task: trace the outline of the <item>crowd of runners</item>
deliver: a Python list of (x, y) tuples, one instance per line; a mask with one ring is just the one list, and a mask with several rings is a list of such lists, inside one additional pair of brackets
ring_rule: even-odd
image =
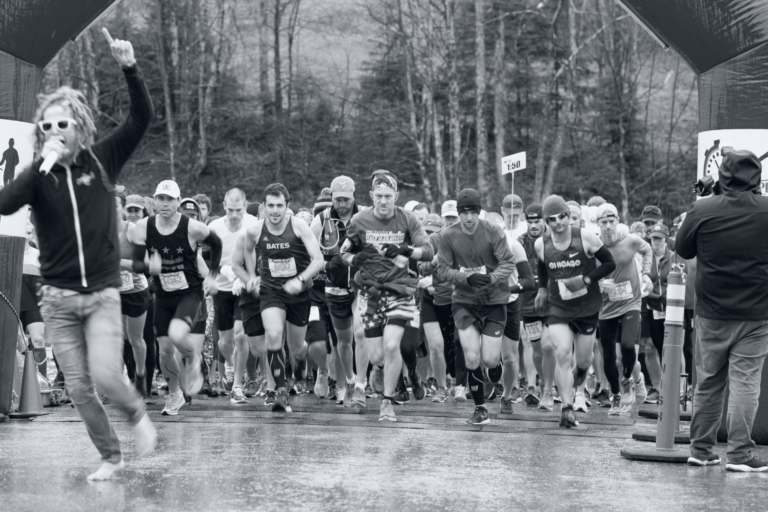
[(28, 204), (32, 212), (25, 258), (20, 318), (40, 359), (45, 359), (45, 343), (54, 344), (55, 387), (67, 390), (103, 460), (102, 467), (88, 479), (105, 480), (124, 467), (119, 441), (101, 403), (110, 399), (130, 420), (139, 457), (154, 450), (157, 436), (144, 404), (164, 398), (163, 415), (178, 415), (199, 394), (228, 397), (233, 408), (258, 400), (277, 413), (291, 413), (291, 395), (306, 394), (350, 408), (379, 407), (379, 421), (397, 421), (396, 406), (423, 400), (440, 407), (473, 400), (472, 425), (489, 424), (489, 405), (496, 400), (499, 417), (513, 416), (524, 408), (550, 412), (561, 402), (560, 426), (571, 429), (590, 408), (606, 407), (610, 415), (628, 414), (633, 404), (659, 402), (667, 277), (673, 264), (681, 264), (687, 274), (685, 372), (690, 376), (694, 261), (680, 261), (671, 248), (680, 217), (667, 226), (658, 206), (646, 206), (638, 223), (622, 225), (617, 208), (596, 195), (584, 205), (554, 195), (526, 207), (518, 195), (507, 195), (499, 212), (484, 210), (481, 194), (467, 187), (433, 213), (427, 204), (412, 201), (399, 207), (398, 176), (388, 170), (374, 170), (361, 192), (352, 178), (337, 175), (312, 204), (299, 208), (281, 183), (270, 184), (256, 199), (233, 187), (216, 206), (204, 193), (184, 198), (176, 181), (161, 181), (150, 198), (120, 188), (120, 171), (152, 120), (152, 103), (128, 41), (115, 41), (104, 31), (113, 55), (122, 68), (131, 102), (128, 117), (108, 136), (94, 142), (95, 128), (83, 94), (65, 87), (44, 98), (36, 115), (36, 161), (0, 192), (0, 214), (7, 215)]
[[(665, 287), (671, 264), (678, 263), (690, 274), (696, 263), (679, 260), (671, 249), (676, 226), (667, 227), (657, 206), (645, 207), (641, 220), (630, 226), (621, 223), (616, 207), (595, 196), (584, 207), (555, 195), (526, 207), (518, 195), (508, 194), (499, 213), (484, 211), (479, 193), (468, 187), (434, 213), (423, 203), (398, 204), (398, 179), (392, 171), (374, 171), (370, 184), (370, 206), (362, 205), (353, 178), (336, 176), (311, 207), (292, 209), (290, 192), (280, 183), (270, 185), (256, 201), (249, 201), (244, 191), (233, 187), (224, 196), (222, 217), (211, 215), (214, 205), (204, 193), (184, 199), (175, 181), (162, 181), (151, 198), (117, 190), (116, 214), (120, 244), (121, 299), (125, 342), (123, 356), (128, 377), (146, 403), (165, 397), (164, 415), (177, 415), (197, 394), (228, 397), (233, 407), (256, 400), (278, 412), (291, 412), (290, 396), (308, 393), (350, 408), (367, 408), (376, 397), (381, 420), (397, 421), (396, 407), (416, 399), (438, 404), (474, 401), (470, 424), (489, 424), (489, 402), (497, 401), (499, 415), (514, 415), (516, 407), (549, 412), (561, 402), (561, 427), (578, 426), (578, 413), (587, 414), (591, 407), (606, 407), (609, 415), (628, 414), (633, 404), (658, 403), (664, 329)], [(30, 223), (22, 314), (36, 347), (44, 347), (44, 329), (30, 275), (35, 273), (34, 229)], [(685, 372), (690, 374), (691, 310), (686, 309)], [(65, 388), (64, 374), (59, 371), (53, 387)]]

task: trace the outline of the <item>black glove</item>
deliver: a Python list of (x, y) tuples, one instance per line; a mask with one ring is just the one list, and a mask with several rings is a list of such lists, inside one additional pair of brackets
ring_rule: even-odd
[(490, 276), (485, 274), (471, 274), (467, 279), (467, 283), (474, 288), (481, 288), (490, 285), (492, 281)]
[(370, 258), (374, 256), (380, 256), (377, 250), (373, 246), (369, 245), (365, 245), (353, 258), (352, 263), (353, 266), (359, 268)]
[(325, 262), (325, 272), (329, 274), (333, 268), (347, 267), (340, 255), (335, 255), (329, 260)]
[(393, 258), (399, 255), (402, 255), (406, 257), (410, 257), (413, 252), (413, 248), (409, 247), (404, 244), (386, 244), (381, 247), (385, 250), (384, 256), (388, 258)]

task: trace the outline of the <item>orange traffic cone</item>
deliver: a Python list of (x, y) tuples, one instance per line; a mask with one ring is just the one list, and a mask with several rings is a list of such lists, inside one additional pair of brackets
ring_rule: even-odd
[(25, 357), (24, 372), (22, 382), (22, 388), (21, 392), (18, 412), (9, 414), (9, 417), (13, 419), (25, 419), (47, 414), (43, 409), (41, 393), (37, 376), (37, 366), (32, 349), (27, 349)]

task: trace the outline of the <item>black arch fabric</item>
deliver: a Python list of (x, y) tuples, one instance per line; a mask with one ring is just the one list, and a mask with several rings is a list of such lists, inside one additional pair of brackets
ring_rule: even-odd
[(634, 16), (639, 23), (644, 26), (664, 45), (678, 52), (699, 76), (699, 131), (722, 129), (768, 129), (768, 117), (763, 109), (754, 106), (768, 104), (768, 2), (758, 0), (619, 0)]

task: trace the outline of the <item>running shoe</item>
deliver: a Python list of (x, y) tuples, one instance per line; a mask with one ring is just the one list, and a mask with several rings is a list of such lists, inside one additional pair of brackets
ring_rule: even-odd
[(348, 397), (344, 402), (344, 407), (353, 407), (354, 398), (355, 394), (356, 387), (356, 383), (354, 381), (351, 383), (346, 383), (345, 390), (345, 398)]
[(219, 396), (218, 392), (214, 391), (213, 389), (208, 381), (204, 381), (200, 391), (199, 394), (202, 395), (210, 397), (217, 397)]
[(554, 401), (553, 394), (551, 390), (545, 390), (537, 408), (543, 411), (552, 412), (554, 408)]
[(562, 408), (561, 417), (559, 425), (565, 428), (572, 428), (580, 425), (576, 419), (573, 406), (569, 405), (564, 405)]
[(412, 370), (414, 371), (409, 371), (409, 379), (414, 397), (417, 400), (421, 400), (425, 397), (426, 393), (425, 386), (421, 379), (416, 370)]
[(295, 386), (298, 380), (299, 379), (294, 379), (290, 377), (286, 379), (287, 389), (287, 393), (292, 396), (294, 396), (298, 394), (298, 392)]
[(189, 395), (182, 390), (182, 392), (186, 405), (191, 405), (192, 403), (192, 397), (193, 396)]
[(366, 382), (365, 393), (366, 398), (374, 398), (378, 396), (378, 395), (372, 388), (370, 384), (371, 383)]
[(585, 398), (582, 393), (577, 393), (575, 396), (574, 403), (572, 409), (578, 412), (582, 412), (587, 413), (588, 411)]
[(337, 388), (337, 384), (335, 380), (329, 378), (328, 387), (328, 393), (326, 396), (327, 399), (332, 400), (336, 400), (338, 391)]
[(647, 391), (645, 386), (644, 375), (640, 372), (640, 378), (635, 384), (635, 400), (637, 404), (644, 404), (647, 397)]
[(532, 386), (528, 386), (526, 395), (524, 399), (528, 406), (537, 406), (540, 402), (536, 388)]
[(467, 401), (467, 391), (465, 387), (461, 385), (456, 385), (453, 391), (453, 403), (462, 403)]
[(248, 400), (244, 394), (242, 386), (234, 386), (230, 394), (230, 400), (232, 404), (247, 404)]
[(269, 390), (266, 392), (265, 399), (265, 405), (271, 405), (275, 404), (276, 400), (276, 394), (274, 390)]
[(510, 399), (514, 404), (522, 403), (523, 399), (522, 393), (521, 392), (519, 388), (515, 387), (514, 387), (511, 392)]
[(658, 404), (659, 402), (659, 393), (656, 389), (652, 388), (648, 388), (647, 395), (646, 399), (645, 399), (644, 403), (651, 404)]
[(703, 467), (713, 465), (718, 465), (722, 462), (720, 458), (716, 453), (710, 453), (704, 456), (690, 456), (687, 461), (688, 465)]
[(296, 390), (295, 391), (295, 394), (299, 395), (304, 394), (308, 394), (308, 389), (307, 383), (305, 379), (296, 379), (296, 380), (292, 389)]
[(443, 403), (446, 401), (447, 397), (446, 388), (442, 387), (439, 387), (435, 392), (432, 397), (432, 402), (435, 403)]
[(336, 399), (336, 403), (340, 405), (345, 403), (344, 402), (346, 393), (346, 386), (342, 386), (337, 388)]
[(261, 381), (258, 392), (258, 396), (265, 396), (267, 392), (268, 386), (268, 380), (269, 379), (265, 378)]
[(372, 388), (375, 393), (379, 394), (383, 394), (384, 390), (384, 380), (383, 369), (377, 365), (373, 365), (373, 368), (370, 375), (370, 383)]
[(504, 393), (504, 385), (499, 382), (494, 384), (495, 392), (496, 396), (502, 396)]
[(288, 413), (292, 412), (289, 401), (289, 396), (285, 388), (280, 388), (275, 394), (275, 401), (272, 407), (272, 412), (284, 412)]
[(601, 389), (597, 396), (593, 396), (593, 400), (601, 407), (611, 407), (612, 403), (611, 399), (611, 395), (608, 389)]
[(559, 389), (558, 391), (557, 386), (554, 386), (552, 392), (553, 399), (555, 403), (562, 403), (562, 400), (559, 394)]
[(476, 406), (474, 411), (467, 423), (474, 425), (485, 425), (490, 423), (489, 414), (485, 406)]
[(768, 464), (757, 457), (753, 457), (752, 459), (743, 463), (726, 463), (726, 471), (739, 472), (764, 472), (768, 471)]
[(629, 411), (635, 402), (635, 394), (634, 383), (631, 377), (627, 379), (622, 378), (620, 383), (621, 389), (621, 411)]
[(170, 393), (166, 396), (166, 402), (161, 414), (165, 416), (174, 416), (178, 415), (180, 408), (186, 404), (182, 391), (178, 391), (176, 394)]
[(258, 392), (259, 388), (259, 384), (257, 380), (253, 379), (248, 381), (248, 382), (243, 390), (245, 397), (251, 398), (256, 396)]
[(501, 402), (499, 414), (506, 414), (510, 415), (513, 414), (513, 403), (516, 403), (510, 398), (502, 397)]
[(591, 398), (597, 400), (600, 395), (602, 391), (604, 391), (601, 387), (601, 386), (600, 382), (597, 382), (595, 386), (595, 391), (592, 393)]
[(327, 373), (318, 372), (318, 375), (314, 385), (314, 394), (319, 398), (325, 398), (328, 394), (329, 389), (328, 384), (328, 377)]
[(620, 394), (614, 394), (613, 396), (612, 403), (611, 407), (608, 412), (608, 415), (615, 416), (620, 415), (623, 409), (621, 405), (622, 395)]
[(383, 399), (381, 400), (379, 421), (385, 420), (393, 422), (397, 421), (394, 410), (393, 405), (391, 400), (387, 399)]
[(528, 383), (527, 378), (523, 377), (521, 377), (519, 378), (518, 387), (521, 389), (527, 389), (528, 387)]
[(305, 394), (314, 394), (314, 388), (315, 380), (314, 376), (309, 376), (304, 380), (305, 388)]
[(406, 388), (397, 392), (393, 398), (394, 404), (398, 405), (402, 405), (410, 403), (410, 395)]
[[(362, 409), (366, 408), (366, 397), (365, 390), (359, 386), (353, 384), (352, 398), (349, 402), (349, 407), (355, 408)], [(347, 395), (349, 396), (349, 391), (347, 391)]]
[(592, 406), (591, 397), (589, 391), (585, 388), (583, 391), (583, 395), (585, 400), (585, 405), (586, 403), (587, 407), (591, 407)]
[(438, 384), (436, 378), (432, 377), (431, 377), (427, 379), (427, 390), (432, 392), (432, 393), (436, 392), (438, 388)]
[(225, 394), (231, 391), (232, 388), (234, 383), (234, 374), (232, 374), (231, 377), (228, 375), (221, 379), (221, 384), (223, 388), (223, 390), (222, 394)]

